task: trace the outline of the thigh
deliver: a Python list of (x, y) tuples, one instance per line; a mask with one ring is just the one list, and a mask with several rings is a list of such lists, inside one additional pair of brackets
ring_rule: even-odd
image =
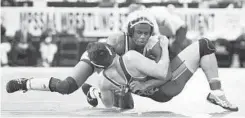
[(159, 91), (163, 93), (167, 96), (172, 97), (177, 95), (182, 91), (186, 84), (193, 74), (189, 69), (184, 66), (181, 66), (181, 69), (176, 70), (177, 72), (176, 73), (169, 82), (166, 83), (159, 88)]
[(163, 85), (155, 89), (159, 89), (154, 94), (148, 95), (141, 95), (139, 96), (148, 97), (156, 101), (161, 102), (166, 102), (170, 100), (171, 100), (172, 97), (178, 95), (183, 89), (188, 80), (190, 79), (193, 74), (192, 73), (186, 66), (184, 62), (177, 56), (171, 62), (170, 66), (171, 70), (169, 74), (171, 75), (171, 79)]
[(193, 43), (180, 52), (175, 58), (171, 60), (170, 65), (172, 68), (172, 72), (177, 70), (177, 66), (178, 67), (183, 63), (186, 67), (187, 68), (193, 73), (198, 69), (200, 61), (199, 43), (198, 41), (197, 41)]
[(158, 91), (153, 94), (153, 95), (146, 96), (144, 97), (148, 97), (155, 101), (160, 102), (167, 102), (171, 100), (172, 98), (172, 96), (166, 95), (164, 91), (158, 90)]
[(188, 81), (191, 77), (193, 75), (191, 71), (189, 71), (186, 67), (184, 63), (181, 63), (178, 68), (174, 71), (173, 70), (172, 79), (163, 85), (155, 89), (158, 89), (154, 94), (150, 95), (142, 95), (140, 96), (147, 97), (148, 97), (158, 102), (166, 102), (172, 99), (172, 97), (173, 97), (179, 94), (183, 89)]
[(76, 82), (76, 83), (78, 86), (78, 87), (82, 86), (82, 85), (88, 78), (89, 77), (93, 74), (94, 70), (93, 72), (93, 67), (89, 64), (83, 61), (79, 61), (76, 65), (75, 68), (74, 66), (69, 76), (73, 77)]
[(183, 89), (185, 85), (192, 76), (199, 66), (200, 57), (199, 50), (199, 44), (200, 43), (196, 42), (192, 44), (179, 53), (175, 58), (171, 60), (170, 64), (171, 72), (171, 80), (169, 81), (159, 88), (159, 90), (169, 96), (175, 96), (179, 94)]

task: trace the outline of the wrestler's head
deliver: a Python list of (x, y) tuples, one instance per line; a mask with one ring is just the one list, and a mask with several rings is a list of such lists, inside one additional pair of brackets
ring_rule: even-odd
[(113, 48), (109, 45), (105, 43), (99, 42), (92, 42), (94, 43), (89, 43), (87, 47), (88, 56), (92, 64), (97, 67), (102, 68), (106, 68), (111, 65), (116, 54)]
[(136, 19), (131, 21), (130, 23), (129, 21), (128, 28), (128, 33), (131, 38), (137, 46), (145, 46), (153, 32), (153, 23), (145, 17), (140, 17)]

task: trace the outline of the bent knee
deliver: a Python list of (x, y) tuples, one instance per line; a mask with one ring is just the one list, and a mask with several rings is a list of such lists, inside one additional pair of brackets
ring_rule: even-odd
[(75, 80), (71, 77), (67, 77), (66, 79), (62, 81), (58, 79), (54, 78), (51, 79), (50, 90), (53, 91), (63, 94), (70, 94), (77, 90), (78, 88), (78, 87)]
[(202, 57), (202, 56), (210, 54), (215, 52), (215, 47), (213, 43), (208, 39), (207, 38), (203, 38), (199, 40), (199, 47), (200, 57)]

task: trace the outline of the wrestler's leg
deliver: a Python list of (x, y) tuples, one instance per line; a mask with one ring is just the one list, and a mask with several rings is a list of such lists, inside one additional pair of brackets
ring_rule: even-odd
[(36, 78), (28, 79), (24, 78), (15, 80), (12, 80), (7, 83), (6, 88), (7, 92), (12, 93), (19, 90), (30, 90), (47, 91), (58, 92), (62, 94), (68, 94), (72, 93), (80, 87), (87, 79), (93, 72), (93, 68), (90, 64), (85, 61), (80, 61), (73, 69), (71, 73), (67, 78), (63, 79), (58, 79), (53, 77), (45, 78)]
[[(172, 77), (171, 81), (165, 84), (162, 88), (162, 90), (166, 92), (164, 93), (170, 96), (175, 96), (179, 94), (182, 90), (184, 87), (186, 83), (190, 78), (196, 71), (200, 64), (206, 76), (210, 86), (211, 90), (214, 90), (221, 89), (221, 85), (219, 80), (218, 79), (218, 72), (217, 61), (214, 54), (215, 50), (213, 44), (207, 39), (200, 39), (199, 41), (195, 42), (186, 48), (171, 61)], [(179, 63), (183, 62), (182, 63), (182, 64)]]
[[(172, 77), (171, 81), (168, 82), (159, 88), (159, 92), (163, 92), (162, 94), (167, 95), (165, 96), (173, 97), (179, 94), (183, 89), (185, 85), (190, 78), (200, 65), (205, 74), (210, 86), (211, 91), (207, 98), (209, 101), (222, 107), (229, 110), (236, 111), (238, 110), (238, 108), (230, 103), (226, 98), (221, 88), (221, 83), (219, 78), (218, 77), (218, 69), (217, 62), (216, 58), (214, 54), (215, 50), (214, 45), (207, 39), (200, 39), (200, 40), (192, 44), (183, 50), (177, 57), (172, 60), (170, 65), (171, 67), (172, 73)], [(199, 49), (198, 51), (196, 50)], [(177, 69), (176, 67), (177, 64)]]
[[(190, 79), (193, 74), (197, 69), (199, 64), (199, 58), (197, 50), (195, 53), (196, 48), (198, 48), (198, 43), (196, 42), (186, 48), (177, 56), (172, 60), (171, 59), (170, 67), (172, 74), (172, 78), (171, 80), (160, 87), (159, 86), (159, 91), (154, 94), (158, 94), (157, 95), (152, 95), (157, 97), (151, 97), (151, 98), (160, 102), (165, 102), (169, 100), (173, 97), (179, 94), (183, 89), (188, 80)], [(188, 60), (184, 59), (184, 57), (188, 57), (188, 55), (184, 56), (184, 54), (188, 54), (186, 53), (190, 51), (189, 57), (190, 57)], [(160, 97), (158, 96), (164, 96), (162, 97), (158, 98)], [(192, 57), (193, 55), (193, 58), (190, 58)], [(190, 62), (191, 60), (191, 64)], [(187, 66), (188, 65), (190, 66)]]
[(199, 59), (200, 61), (199, 53), (196, 49), (200, 48), (198, 42), (194, 42), (194, 43), (190, 45), (181, 52), (175, 58), (171, 60), (170, 65), (170, 70), (171, 68), (170, 74), (171, 72), (172, 77), (171, 81), (168, 82), (159, 88), (158, 87), (159, 91), (155, 92), (153, 95), (149, 96), (147, 96), (154, 100), (160, 102), (166, 102), (172, 99), (173, 96), (175, 96), (180, 93), (183, 89), (188, 80), (190, 79), (193, 74), (197, 69), (199, 65)]
[[(211, 90), (214, 90), (221, 89), (221, 85), (219, 80), (218, 77), (218, 72), (217, 61), (214, 54), (215, 50), (213, 44), (207, 39), (200, 39), (199, 41), (195, 42), (186, 48), (171, 61), (172, 76), (172, 80), (164, 85), (161, 89), (166, 92), (164, 93), (170, 96), (175, 96), (179, 94), (182, 90), (187, 82), (200, 65), (204, 72), (206, 76), (210, 86)], [(182, 63), (182, 64), (179, 63), (183, 62)]]

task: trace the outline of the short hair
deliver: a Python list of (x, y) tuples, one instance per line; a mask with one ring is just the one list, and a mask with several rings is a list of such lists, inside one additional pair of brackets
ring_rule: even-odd
[(110, 60), (113, 55), (114, 50), (113, 49), (111, 46), (105, 43), (99, 42), (91, 42), (93, 43), (89, 43), (86, 49), (88, 53), (88, 56), (92, 64), (96, 65), (94, 66), (105, 68), (103, 67), (107, 66), (106, 64), (110, 63)]

